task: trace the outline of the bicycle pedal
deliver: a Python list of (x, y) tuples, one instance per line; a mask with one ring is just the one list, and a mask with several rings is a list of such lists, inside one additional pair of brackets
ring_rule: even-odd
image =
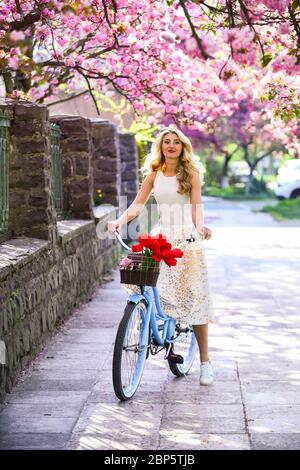
[(184, 363), (184, 359), (181, 355), (177, 354), (174, 354), (170, 353), (167, 359), (172, 362), (175, 363), (183, 364)]

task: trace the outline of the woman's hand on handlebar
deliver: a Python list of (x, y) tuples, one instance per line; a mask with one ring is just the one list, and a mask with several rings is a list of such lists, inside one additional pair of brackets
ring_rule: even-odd
[(118, 221), (114, 220), (115, 221), (108, 221), (107, 226), (107, 230), (112, 233), (116, 231), (116, 230), (119, 231), (120, 225)]

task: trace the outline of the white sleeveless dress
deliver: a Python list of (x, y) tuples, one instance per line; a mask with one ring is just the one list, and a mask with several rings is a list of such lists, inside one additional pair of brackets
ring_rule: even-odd
[[(171, 267), (167, 266), (163, 260), (160, 264), (160, 272), (157, 284), (159, 290), (162, 309), (168, 315), (183, 323), (198, 325), (214, 322), (213, 306), (209, 288), (206, 259), (202, 240), (193, 223), (192, 218), (190, 199), (189, 195), (182, 195), (177, 192), (178, 186), (176, 176), (170, 177), (165, 176), (162, 172), (158, 171), (155, 178), (153, 189), (153, 195), (158, 205), (159, 223), (151, 230), (151, 234), (163, 233), (174, 248), (180, 248), (184, 253), (183, 258), (177, 258), (177, 265)], [(139, 288), (133, 285), (121, 284), (128, 293), (139, 292)], [(195, 241), (190, 243), (185, 240), (193, 234)]]
[[(166, 176), (159, 170), (155, 176), (153, 195), (158, 205), (159, 221), (158, 226), (151, 230), (151, 234), (163, 233), (172, 244), (172, 248), (180, 248), (184, 253), (183, 258), (177, 258), (177, 265), (169, 267), (162, 261), (157, 285), (159, 289), (161, 305), (166, 314), (184, 323), (199, 325), (214, 321), (213, 305), (209, 287), (206, 259), (202, 240), (193, 223), (190, 200), (190, 195), (182, 195), (177, 192), (178, 185), (176, 176), (170, 177)], [(185, 240), (192, 235), (196, 240), (190, 243)]]

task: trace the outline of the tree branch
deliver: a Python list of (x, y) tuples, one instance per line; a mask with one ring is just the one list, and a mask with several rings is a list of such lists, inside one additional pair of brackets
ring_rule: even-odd
[(54, 106), (54, 105), (69, 101), (76, 98), (81, 96), (87, 93), (89, 93), (89, 90), (85, 90), (81, 92), (80, 93), (69, 96), (65, 98), (59, 99), (61, 100), (57, 100), (53, 102), (51, 102), (46, 104), (47, 107)]
[(243, 1), (244, 0), (238, 0), (239, 3), (242, 11), (244, 14), (247, 21), (248, 26), (252, 29), (255, 35), (255, 40), (256, 38), (258, 42), (264, 59), (264, 56), (265, 58), (263, 45), (261, 42), (259, 36), (256, 31), (251, 20), (249, 16), (248, 10)]
[(108, 12), (106, 2), (105, 4), (105, 0), (102, 0), (103, 10), (104, 8), (104, 13), (106, 20), (106, 21), (109, 26), (111, 30), (112, 28), (112, 26), (110, 21)]
[(209, 58), (214, 58), (208, 54), (207, 53), (204, 48), (202, 42), (201, 38), (198, 35), (195, 28), (185, 4), (185, 0), (179, 0), (179, 4), (180, 4), (183, 10), (192, 32), (192, 35), (195, 39), (202, 56), (205, 60)]
[(100, 115), (100, 111), (95, 97), (92, 90), (88, 77), (82, 71), (77, 68), (76, 69), (84, 78), (87, 84), (89, 93), (93, 101), (98, 115)]
[(15, 0), (16, 8), (18, 12), (18, 13), (22, 15), (23, 13), (22, 6), (21, 8), (20, 2), (19, 0)]
[(32, 25), (41, 19), (41, 13), (38, 11), (34, 12), (31, 12), (22, 19), (23, 20), (18, 21), (14, 21), (10, 23), (9, 22), (10, 29), (9, 27), (9, 31), (26, 29), (28, 27)]
[(300, 47), (300, 27), (295, 14), (294, 13), (291, 7), (291, 5), (289, 5), (288, 10), (293, 23), (294, 28), (297, 35), (297, 42), (299, 49)]
[(11, 94), (13, 92), (14, 86), (13, 82), (12, 73), (8, 71), (2, 73), (4, 82), (5, 88), (7, 94)]
[(226, 5), (228, 12), (230, 22), (230, 26), (232, 29), (235, 25), (234, 16), (233, 8), (232, 5), (231, 0), (226, 0)]
[(203, 6), (207, 8), (211, 11), (217, 13), (224, 13), (224, 10), (221, 8), (217, 8), (213, 6), (209, 5), (202, 1), (200, 2), (195, 2), (197, 3), (201, 3), (201, 6)]

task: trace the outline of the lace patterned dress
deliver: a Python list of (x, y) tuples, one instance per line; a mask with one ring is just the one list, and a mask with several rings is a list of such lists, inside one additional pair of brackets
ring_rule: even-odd
[[(183, 258), (178, 258), (176, 266), (169, 267), (162, 261), (157, 286), (159, 290), (161, 305), (166, 314), (181, 322), (196, 325), (206, 324), (214, 321), (213, 306), (209, 286), (206, 259), (202, 239), (198, 233), (192, 221), (191, 205), (189, 195), (182, 195), (177, 192), (178, 185), (176, 176), (170, 177), (165, 176), (162, 172), (158, 171), (155, 178), (153, 192), (154, 197), (158, 205), (159, 223), (150, 233), (155, 234), (160, 232), (166, 235), (168, 241), (172, 243), (173, 248), (180, 248), (184, 253)], [(136, 291), (132, 286), (123, 285), (127, 291)], [(196, 239), (192, 243), (186, 241), (191, 235)]]

